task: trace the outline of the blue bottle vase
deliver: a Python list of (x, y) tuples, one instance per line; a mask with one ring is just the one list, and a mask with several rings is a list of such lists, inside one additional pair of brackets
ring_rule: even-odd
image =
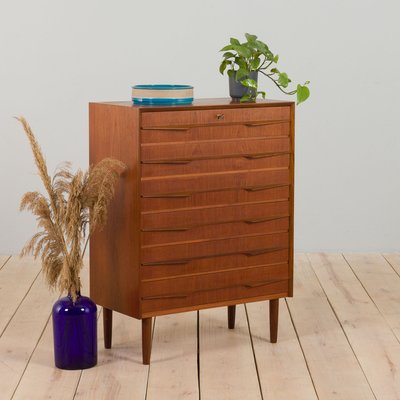
[(54, 348), (55, 364), (57, 368), (69, 370), (84, 369), (92, 367), (97, 364), (97, 308), (95, 303), (89, 298), (78, 294), (77, 302), (73, 303), (72, 298), (68, 296), (59, 299), (54, 305), (52, 310), (53, 328)]

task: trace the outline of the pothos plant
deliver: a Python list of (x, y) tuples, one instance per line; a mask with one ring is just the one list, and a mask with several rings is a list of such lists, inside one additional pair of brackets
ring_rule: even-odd
[(286, 72), (282, 72), (275, 67), (279, 59), (278, 55), (273, 53), (266, 44), (258, 39), (257, 36), (246, 33), (245, 36), (247, 40), (241, 44), (237, 38), (231, 38), (230, 43), (220, 50), (223, 54), (223, 60), (220, 65), (219, 72), (224, 75), (225, 69), (229, 77), (234, 79), (242, 85), (250, 89), (240, 100), (242, 102), (255, 101), (256, 97), (260, 94), (264, 99), (267, 94), (263, 91), (259, 91), (257, 81), (249, 77), (251, 72), (254, 71), (261, 73), (271, 80), (282, 92), (288, 95), (297, 95), (297, 104), (304, 102), (310, 96), (310, 91), (308, 87), (309, 81), (307, 81), (302, 85), (298, 83), (296, 89), (292, 90), (288, 90), (291, 80)]

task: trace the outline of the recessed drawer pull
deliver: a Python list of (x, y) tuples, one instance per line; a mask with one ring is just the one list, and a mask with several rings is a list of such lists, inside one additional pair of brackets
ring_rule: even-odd
[(263, 254), (277, 251), (287, 249), (284, 247), (274, 247), (276, 248), (271, 248), (259, 249), (241, 253), (249, 257), (251, 257)]
[(156, 261), (152, 262), (142, 263), (143, 266), (151, 266), (168, 265), (184, 265), (188, 263), (190, 261), (188, 260), (167, 260), (165, 261)]
[(268, 184), (270, 185), (255, 186), (251, 187), (247, 187), (243, 188), (245, 191), (254, 192), (263, 190), (267, 190), (282, 187), (286, 187), (290, 185), (288, 184)]
[(190, 127), (180, 126), (182, 127), (176, 126), (177, 127), (169, 126), (164, 127), (160, 126), (162, 127), (143, 127), (140, 129), (145, 130), (160, 130), (174, 132), (174, 131), (179, 132), (189, 131)]
[(166, 165), (177, 164), (181, 165), (182, 164), (188, 164), (192, 162), (194, 160), (181, 159), (177, 159), (175, 160), (152, 160), (142, 161), (142, 164), (161, 164)]
[(191, 194), (193, 193), (168, 193), (166, 194), (162, 194), (146, 195), (142, 195), (143, 198), (187, 198), (193, 195)]
[(171, 227), (169, 228), (158, 228), (146, 229), (142, 229), (142, 232), (173, 232), (188, 231), (192, 228), (190, 227)]
[(243, 286), (247, 288), (255, 288), (272, 284), (284, 281), (282, 280), (268, 280), (270, 281), (258, 282), (250, 284), (244, 284)]
[(289, 120), (273, 120), (269, 121), (255, 122), (249, 123), (245, 123), (245, 126), (248, 127), (256, 127), (268, 125), (279, 124), (283, 123), (290, 122)]
[(150, 300), (167, 299), (173, 299), (186, 298), (189, 296), (186, 294), (173, 294), (171, 295), (166, 295), (150, 296), (142, 297), (142, 300)]
[(281, 219), (289, 217), (288, 215), (284, 215), (286, 216), (282, 216), (268, 217), (262, 218), (250, 220), (244, 220), (243, 222), (247, 224), (255, 224), (270, 221)]
[(243, 155), (244, 158), (252, 160), (255, 159), (267, 158), (278, 157), (276, 156), (291, 154), (288, 152), (276, 152), (272, 153), (265, 153), (253, 154)]

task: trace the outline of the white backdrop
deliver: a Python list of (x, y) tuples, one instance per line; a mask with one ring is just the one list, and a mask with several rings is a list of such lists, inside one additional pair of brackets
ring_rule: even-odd
[[(398, 19), (400, 4), (397, 0), (319, 0), (241, 1), (233, 0), (169, 1), (99, 0), (0, 0), (0, 188), (0, 254), (16, 253), (35, 230), (35, 220), (29, 213), (18, 213), (19, 200), (24, 191), (41, 189), (27, 142), (14, 116), (23, 114), (34, 128), (52, 171), (59, 162), (70, 159), (76, 167), (85, 167), (88, 161), (88, 101), (130, 100), (130, 85), (137, 83), (182, 83), (194, 85), (196, 98), (227, 96), (227, 78), (218, 74), (219, 49), (228, 42), (230, 36), (241, 37), (246, 32), (256, 34), (280, 55), (279, 67), (295, 81), (311, 80), (311, 99), (296, 110), (296, 249), (312, 251), (320, 250), (391, 251), (400, 249), (400, 156), (399, 122), (400, 106), (397, 94), (400, 88), (400, 26)], [(265, 87), (270, 98), (286, 98), (264, 81), (260, 87)]]

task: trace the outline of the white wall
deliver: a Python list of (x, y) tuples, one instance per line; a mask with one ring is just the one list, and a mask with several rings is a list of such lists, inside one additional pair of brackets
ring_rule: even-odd
[[(227, 97), (227, 78), (218, 74), (219, 50), (231, 36), (240, 36), (245, 32), (256, 34), (280, 55), (280, 67), (296, 81), (311, 80), (312, 98), (297, 109), (296, 142), (297, 147), (296, 198), (296, 245), (299, 250), (332, 250), (389, 251), (399, 249), (400, 239), (400, 160), (399, 120), (400, 106), (397, 94), (400, 88), (399, 4), (397, 0), (342, 0), (330, 1), (304, 0), (256, 1), (218, 0), (184, 1), (84, 0), (0, 0), (0, 188), (0, 254), (16, 253), (35, 229), (35, 222), (31, 214), (18, 212), (19, 199), (24, 192), (40, 188), (27, 142), (13, 115), (23, 115), (30, 121), (46, 155), (51, 171), (60, 161), (71, 160), (76, 168), (86, 166), (88, 158), (88, 101), (129, 100), (131, 83), (186, 83), (195, 85), (195, 97)], [(267, 91), (270, 98), (285, 98), (269, 85)]]

